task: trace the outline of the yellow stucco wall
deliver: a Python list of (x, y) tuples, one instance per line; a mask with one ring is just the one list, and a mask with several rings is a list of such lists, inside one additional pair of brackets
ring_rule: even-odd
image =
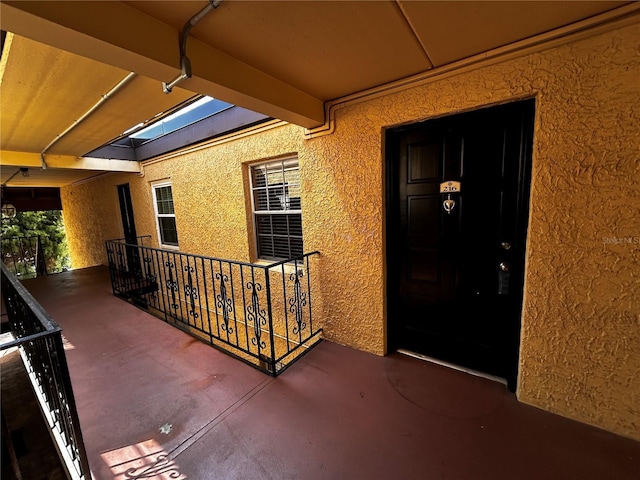
[[(126, 178), (127, 174), (109, 175), (109, 181), (94, 181), (71, 187), (61, 188), (61, 197), (64, 215), (65, 227), (71, 260), (73, 268), (82, 268), (99, 264), (106, 264), (106, 256), (104, 241), (108, 239), (119, 238), (123, 236), (119, 207), (117, 190), (110, 181), (119, 178)], [(126, 183), (125, 179), (114, 184)]]
[(388, 127), (535, 95), (537, 101), (533, 156), (531, 203), (518, 397), (521, 401), (640, 440), (640, 244), (640, 138), (640, 57), (638, 47), (639, 24), (444, 78), (336, 110), (336, 133), (305, 141), (301, 128), (289, 125), (145, 167), (145, 176), (114, 175), (83, 185), (63, 189), (62, 196), (74, 268), (105, 262), (103, 239), (122, 236), (115, 185), (130, 181), (138, 233), (156, 235), (149, 182), (171, 178), (181, 251), (253, 261), (250, 220), (247, 209), (246, 163), (296, 153), (300, 160), (305, 251), (321, 250), (313, 296), (327, 339), (380, 355), (386, 350), (384, 220), (384, 179), (383, 130)]

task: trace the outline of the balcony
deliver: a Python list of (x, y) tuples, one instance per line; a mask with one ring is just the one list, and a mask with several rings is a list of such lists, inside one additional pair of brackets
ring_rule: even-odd
[(141, 309), (114, 296), (107, 267), (93, 267), (23, 281), (25, 286), (61, 327), (67, 360), (90, 466), (95, 480), (156, 479), (424, 479), (432, 478), (509, 480), (635, 478), (640, 468), (640, 443), (519, 403), (503, 384), (395, 353), (382, 358), (324, 340), (276, 378), (227, 355)]

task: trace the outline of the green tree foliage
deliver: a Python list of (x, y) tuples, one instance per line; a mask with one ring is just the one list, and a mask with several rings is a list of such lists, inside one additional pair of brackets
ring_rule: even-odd
[(40, 236), (48, 273), (58, 272), (71, 267), (62, 214), (58, 209), (48, 211), (33, 211), (17, 213), (13, 219), (2, 219), (1, 231), (3, 247), (3, 255), (8, 243), (8, 239), (15, 237), (27, 237)]

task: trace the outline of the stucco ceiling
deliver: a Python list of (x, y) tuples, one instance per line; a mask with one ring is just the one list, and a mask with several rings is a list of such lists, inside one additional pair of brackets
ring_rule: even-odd
[[(186, 22), (209, 2), (203, 1), (4, 1), (0, 2), (0, 27), (9, 33), (0, 64), (0, 138), (2, 183), (22, 164), (38, 170), (43, 149), (54, 165), (27, 178), (16, 176), (9, 184), (63, 185), (105, 171), (122, 169), (122, 163), (103, 164), (82, 162), (78, 158), (123, 133), (127, 129), (195, 95), (203, 94), (309, 128), (324, 124), (326, 102), (457, 63), (565, 29), (578, 29), (597, 18), (612, 18), (639, 10), (634, 2), (594, 1), (381, 1), (253, 1), (225, 0), (191, 29), (187, 47), (194, 74), (168, 94), (162, 92), (162, 82), (168, 82), (179, 74), (178, 36)], [(132, 71), (137, 75), (79, 124), (74, 123)], [(65, 174), (53, 170), (69, 169)]]

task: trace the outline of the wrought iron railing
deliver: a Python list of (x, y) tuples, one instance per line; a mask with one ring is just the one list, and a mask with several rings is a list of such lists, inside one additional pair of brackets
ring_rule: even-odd
[(62, 339), (61, 328), (57, 325), (4, 264), (0, 264), (2, 295), (10, 327), (14, 340), (1, 344), (0, 350), (18, 347), (33, 389), (48, 427), (69, 477), (73, 479), (92, 479), (90, 471), (74, 397)]
[(120, 240), (106, 242), (107, 257), (114, 295), (125, 299), (203, 341), (244, 361), (266, 373), (276, 376), (319, 341), (322, 330), (313, 321), (311, 290), (311, 259), (320, 252), (314, 252), (267, 265), (260, 265), (218, 258), (202, 256), (126, 243)]
[(46, 260), (44, 256), (41, 240), (39, 236), (17, 236), (2, 238), (1, 247), (2, 261), (13, 274), (22, 278), (31, 278), (47, 274)]
[(134, 243), (138, 245), (143, 246), (145, 246), (145, 243), (151, 239), (151, 235), (145, 235), (141, 236), (136, 236), (135, 239), (135, 243), (133, 240), (133, 238), (129, 239), (125, 237), (124, 238), (120, 238), (109, 240), (110, 241), (115, 242)]

